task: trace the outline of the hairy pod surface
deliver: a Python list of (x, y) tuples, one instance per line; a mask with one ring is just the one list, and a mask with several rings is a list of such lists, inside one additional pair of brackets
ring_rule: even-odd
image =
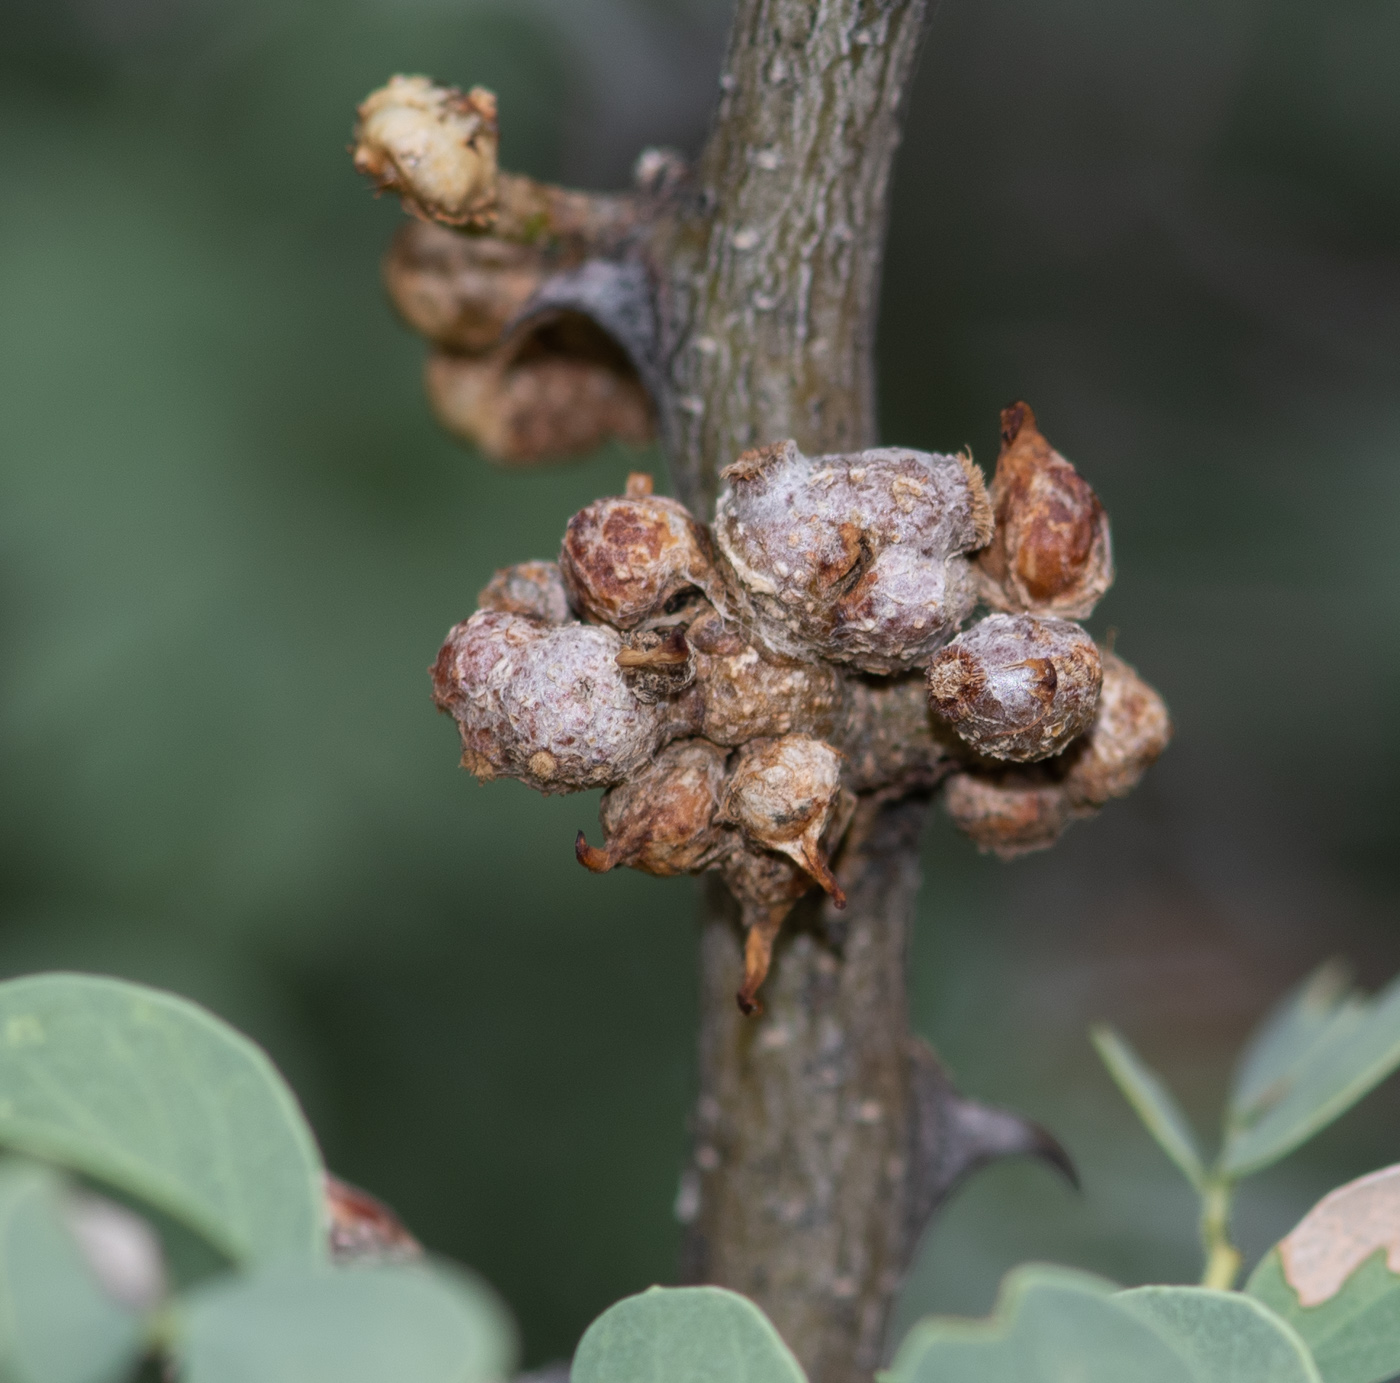
[(356, 170), (372, 178), (381, 189), (394, 191), (413, 214), (449, 225), (487, 228), (496, 208), (498, 131), (496, 97), (481, 86), (466, 92), (436, 85), (428, 77), (397, 75), (359, 105), (353, 158)]
[(634, 628), (646, 620), (676, 613), (682, 605), (695, 602), (702, 593), (722, 595), (707, 530), (677, 501), (650, 493), (599, 499), (570, 518), (558, 563), (575, 609), (582, 617), (624, 630)]
[(508, 325), (528, 303), (548, 272), (548, 259), (542, 250), (485, 235), (469, 236), (426, 221), (407, 221), (397, 230), (383, 261), (383, 277), (390, 300), (407, 325), (447, 352), (480, 355), (497, 344)]
[(990, 492), (995, 520), (995, 535), (978, 559), (979, 591), (988, 604), (999, 610), (1076, 618), (1087, 617), (1112, 583), (1114, 575), (1108, 517), (1093, 490), (1041, 434), (1029, 405), (1017, 402), (1001, 412), (1002, 445)]
[(478, 609), (523, 616), (551, 625), (564, 625), (572, 619), (567, 595), (557, 563), (544, 561), (530, 561), (499, 569), (488, 584), (478, 595)]
[(655, 754), (670, 727), (660, 708), (637, 702), (616, 662), (622, 641), (614, 629), (577, 624), (550, 626), (518, 615), (480, 611), (451, 630), (432, 671), (435, 703), (457, 720), (463, 747), (463, 766), (484, 781), (501, 775), (519, 778), (544, 793), (612, 786), (637, 774)]
[(840, 456), (805, 457), (791, 441), (748, 452), (721, 474), (726, 483), (716, 506), (715, 539), (732, 569), (754, 636), (779, 657), (847, 663), (867, 672), (887, 674), (917, 666), (951, 637), (975, 604), (974, 582), (964, 554), (985, 544), (991, 534), (991, 513), (980, 474), (968, 459), (890, 448)]
[(1099, 652), (1088, 632), (1069, 620), (998, 614), (987, 617), (962, 634), (933, 658), (926, 672), (929, 697), (934, 710), (968, 744), (987, 757), (1030, 763), (1057, 754), (1088, 727), (1095, 714), (1104, 673)]
[(603, 849), (589, 848), (581, 831), (576, 842), (576, 857), (590, 870), (601, 873), (621, 864), (653, 875), (666, 876), (706, 869), (735, 844), (735, 836), (715, 822), (729, 752), (702, 739), (688, 739), (671, 744), (634, 778), (607, 791), (599, 810), (605, 841)]

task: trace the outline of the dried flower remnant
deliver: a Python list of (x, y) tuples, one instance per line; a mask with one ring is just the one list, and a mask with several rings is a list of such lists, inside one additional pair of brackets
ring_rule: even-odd
[(1093, 490), (1041, 434), (1028, 404), (1017, 402), (1001, 412), (1002, 446), (990, 492), (996, 527), (991, 542), (978, 558), (980, 592), (988, 604), (1003, 611), (1085, 618), (1112, 583), (1114, 575), (1108, 517)]
[(489, 459), (510, 465), (542, 463), (587, 453), (613, 438), (635, 447), (647, 444), (653, 436), (652, 408), (645, 390), (621, 349), (597, 328), (571, 313), (535, 322), (482, 357), (441, 352), (429, 356), (425, 368), (425, 387), (434, 416), (447, 431), (478, 448)]
[(435, 703), (457, 721), (463, 747), (463, 765), (484, 781), (499, 776), (515, 777), (546, 793), (610, 786), (634, 776), (654, 755), (666, 736), (667, 724), (660, 707), (645, 706), (634, 697), (615, 661), (622, 642), (614, 629), (574, 624), (551, 626), (516, 615), (481, 610), (450, 632), (433, 669)]
[(1103, 675), (1099, 651), (1088, 633), (1072, 621), (1000, 614), (989, 616), (958, 637), (932, 660), (926, 675), (932, 708), (976, 751), (991, 758), (1030, 763), (1058, 753), (1087, 728), (1094, 716)]
[(845, 905), (845, 895), (831, 872), (820, 842), (840, 804), (840, 754), (825, 742), (799, 733), (774, 739), (752, 741), (741, 750), (720, 805), (720, 819), (738, 825), (755, 845), (786, 855), (803, 868), (832, 897), (838, 907)]
[(491, 224), (496, 207), (498, 131), (496, 97), (481, 86), (466, 92), (436, 85), (428, 77), (397, 75), (358, 106), (354, 154), (355, 170), (373, 178), (381, 189), (396, 191), (405, 207), (420, 217), (453, 226), (484, 228)]
[(991, 533), (991, 513), (981, 475), (968, 459), (887, 447), (850, 455), (806, 457), (789, 441), (747, 452), (721, 474), (727, 483), (716, 506), (715, 537), (733, 572), (747, 622), (757, 639), (779, 657), (850, 664), (864, 671), (887, 674), (920, 665), (954, 634), (975, 603), (974, 581), (965, 554), (985, 544)]
[(634, 628), (649, 619), (678, 616), (688, 605), (698, 608), (700, 594), (721, 595), (722, 588), (713, 563), (709, 535), (678, 501), (651, 494), (638, 493), (601, 499), (583, 508), (568, 523), (559, 562), (574, 607), (583, 617), (625, 630)]
[(729, 752), (703, 740), (691, 739), (673, 743), (633, 779), (610, 790), (603, 798), (599, 813), (605, 840), (604, 848), (589, 847), (581, 830), (575, 842), (578, 861), (593, 872), (605, 872), (621, 864), (660, 877), (703, 870), (716, 861), (732, 844), (732, 835), (715, 822)]
[(391, 301), (407, 325), (445, 351), (478, 355), (493, 348), (539, 287), (550, 264), (543, 251), (486, 235), (468, 236), (431, 223), (415, 220), (404, 223), (395, 235), (383, 263), (384, 282)]
[(645, 628), (629, 631), (624, 635), (622, 648), (616, 659), (634, 695), (647, 705), (678, 696), (694, 684), (696, 673), (695, 662), (688, 645), (683, 627), (676, 625), (664, 630)]
[(531, 561), (499, 569), (478, 597), (478, 609), (528, 617), (549, 625), (560, 625), (570, 622), (572, 618), (567, 595), (558, 566), (555, 562)]

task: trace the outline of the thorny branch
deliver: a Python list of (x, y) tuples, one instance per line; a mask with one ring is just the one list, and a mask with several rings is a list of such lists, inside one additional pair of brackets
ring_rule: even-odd
[(646, 475), (573, 516), (558, 557), (499, 571), (471, 616), (451, 631), (434, 668), (434, 697), (460, 727), (464, 765), (483, 779), (512, 775), (547, 793), (603, 786), (600, 844), (579, 833), (575, 853), (586, 869), (712, 874), (702, 932), (701, 1092), (677, 1212), (689, 1227), (686, 1274), (746, 1291), (765, 1307), (817, 1383), (866, 1379), (879, 1360), (890, 1302), (928, 1216), (963, 1174), (994, 1156), (1032, 1152), (1073, 1174), (1054, 1140), (1023, 1118), (966, 1101), (906, 1024), (904, 971), (925, 805), (934, 792), (980, 847), (1007, 856), (1050, 845), (1067, 825), (1131, 789), (1171, 735), (1161, 698), (1078, 625), (1113, 580), (1108, 518), (1089, 485), (1045, 440), (1024, 403), (1003, 411), (1001, 452), (990, 488), (970, 458), (874, 447), (873, 341), (890, 172), (903, 96), (924, 25), (925, 0), (739, 0), (713, 135), (693, 169), (663, 151), (643, 154), (632, 191), (608, 196), (567, 191), (498, 171), (495, 97), (397, 77), (360, 107), (355, 163), (414, 212), (385, 259), (386, 284), (403, 317), (432, 342), (427, 392), (443, 424), (502, 462), (535, 462), (661, 435), (681, 502), (656, 496)]

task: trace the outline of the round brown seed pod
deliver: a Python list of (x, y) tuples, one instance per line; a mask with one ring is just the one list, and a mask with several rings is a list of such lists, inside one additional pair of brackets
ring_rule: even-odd
[(742, 748), (724, 790), (718, 819), (738, 825), (755, 845), (786, 855), (802, 867), (842, 907), (846, 897), (829, 869), (820, 840), (841, 804), (840, 775), (841, 755), (825, 742), (800, 733), (751, 742)]
[(1064, 777), (1064, 786), (1071, 806), (1082, 815), (1112, 799), (1128, 795), (1167, 746), (1172, 734), (1172, 724), (1164, 701), (1129, 665), (1112, 653), (1103, 653), (1103, 683), (1096, 718)]
[(383, 262), (383, 277), (390, 299), (407, 325), (446, 351), (479, 355), (496, 345), (504, 331), (537, 290), (549, 267), (542, 250), (483, 235), (469, 236), (431, 223), (414, 220), (405, 222), (394, 235)]
[(926, 672), (931, 707), (966, 743), (987, 757), (1030, 763), (1059, 753), (1091, 724), (1104, 675), (1099, 652), (1089, 634), (1072, 621), (997, 613), (979, 622), (936, 655)]
[(1087, 616), (1112, 583), (1114, 575), (1108, 517), (1093, 490), (1040, 433), (1028, 404), (1017, 402), (1001, 412), (1002, 446), (990, 492), (995, 521), (993, 540), (978, 558), (980, 594), (991, 607), (1007, 611), (1080, 618)]
[(356, 170), (374, 179), (381, 189), (395, 191), (413, 214), (450, 225), (484, 227), (490, 224), (496, 205), (498, 131), (496, 97), (480, 86), (467, 92), (436, 85), (425, 76), (398, 76), (369, 96), (359, 107), (353, 158)]
[(622, 644), (615, 630), (576, 624), (550, 626), (516, 615), (481, 610), (451, 630), (432, 671), (435, 703), (457, 720), (463, 746), (462, 765), (484, 781), (499, 776), (516, 777), (545, 793), (611, 786), (635, 775), (652, 759), (669, 729), (661, 708), (643, 705), (633, 696), (615, 660)]
[(747, 452), (722, 473), (727, 483), (716, 505), (715, 538), (735, 577), (745, 619), (757, 640), (780, 657), (848, 663), (865, 671), (888, 674), (918, 665), (952, 636), (975, 602), (974, 582), (963, 554), (985, 544), (991, 532), (990, 510), (979, 470), (967, 459), (892, 448), (808, 459), (789, 441)]
[(519, 340), (512, 337), (483, 357), (435, 352), (425, 364), (425, 388), (435, 418), (448, 432), (478, 448), (488, 459), (508, 465), (548, 462), (586, 454), (613, 438), (634, 446), (646, 445), (654, 435), (651, 407), (646, 391), (622, 353), (594, 328), (574, 330), (574, 323), (558, 331), (539, 330)]
[(682, 606), (693, 603), (700, 594), (721, 591), (707, 533), (683, 505), (674, 500), (649, 493), (599, 499), (572, 516), (567, 527), (560, 556), (560, 568), (575, 609), (585, 618), (627, 630), (647, 620), (676, 614)]
[(716, 824), (715, 817), (729, 752), (703, 740), (691, 739), (673, 743), (635, 777), (611, 789), (603, 798), (599, 813), (606, 843), (600, 850), (587, 845), (583, 831), (578, 834), (575, 847), (578, 861), (594, 872), (605, 872), (621, 864), (654, 875), (666, 876), (706, 869), (734, 843), (733, 834)]
[(634, 695), (646, 705), (679, 696), (695, 682), (696, 664), (687, 642), (684, 628), (676, 625), (663, 630), (647, 628), (633, 630), (623, 635), (623, 646), (616, 659)]
[(962, 771), (949, 778), (944, 789), (944, 805), (957, 826), (968, 835), (983, 853), (993, 852), (1004, 860), (1051, 846), (1073, 819), (1064, 785), (1038, 769), (1011, 769), (993, 776)]
[(571, 616), (567, 596), (557, 564), (553, 562), (531, 561), (499, 569), (477, 598), (478, 609), (524, 616), (551, 625), (560, 625), (570, 622)]

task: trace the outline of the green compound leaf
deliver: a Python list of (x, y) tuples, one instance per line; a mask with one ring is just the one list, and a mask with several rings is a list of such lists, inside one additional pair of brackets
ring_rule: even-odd
[(1276, 1162), (1332, 1122), (1400, 1066), (1400, 979), (1371, 999), (1345, 992), (1345, 978), (1336, 966), (1319, 971), (1274, 1012), (1248, 1047), (1235, 1082), (1220, 1168), (1226, 1177), (1236, 1180)]
[(0, 1146), (66, 1166), (94, 1177), (190, 1226), (236, 1263), (256, 1263), (291, 1256), (322, 1258), (327, 1250), (322, 1166), (314, 1140), (293, 1094), (260, 1048), (200, 1007), (166, 993), (115, 979), (55, 973), (0, 983)]
[(1399, 1165), (1364, 1177), (1330, 1193), (1263, 1259), (1250, 1278), (1245, 1289), (1289, 1323), (1310, 1348), (1325, 1383), (1377, 1383), (1400, 1373), (1400, 1169)]
[(933, 1317), (915, 1325), (903, 1341), (890, 1371), (880, 1375), (881, 1383), (1129, 1383), (1200, 1383), (1188, 1362), (1155, 1328), (1119, 1306), (1115, 1285), (1080, 1271), (1042, 1265), (1026, 1265), (1012, 1271), (1004, 1280), (993, 1316), (983, 1321)]
[(130, 1373), (144, 1347), (138, 1315), (108, 1297), (85, 1261), (65, 1219), (62, 1182), (51, 1170), (14, 1159), (0, 1161), (0, 1377), (8, 1383), (116, 1383)]
[(1197, 1190), (1202, 1190), (1206, 1175), (1203, 1161), (1188, 1121), (1161, 1078), (1144, 1063), (1121, 1035), (1110, 1026), (1100, 1025), (1091, 1030), (1092, 1040), (1107, 1069), (1157, 1143)]
[(572, 1364), (571, 1383), (805, 1383), (805, 1373), (766, 1316), (748, 1298), (718, 1287), (655, 1288), (620, 1301), (595, 1320), (583, 1336)]
[(333, 1268), (286, 1264), (246, 1278), (233, 1278), (194, 1292), (176, 1317), (175, 1332), (181, 1383), (428, 1383), (502, 1383), (513, 1374), (516, 1352), (514, 1328), (493, 1293), (460, 1270), (419, 1264)]
[(1198, 1383), (1321, 1383), (1321, 1377), (1306, 1346), (1294, 1330), (1261, 1303), (1242, 1294), (1198, 1287), (1150, 1286), (1119, 1293), (1113, 1303), (1156, 1330), (1186, 1361)]

